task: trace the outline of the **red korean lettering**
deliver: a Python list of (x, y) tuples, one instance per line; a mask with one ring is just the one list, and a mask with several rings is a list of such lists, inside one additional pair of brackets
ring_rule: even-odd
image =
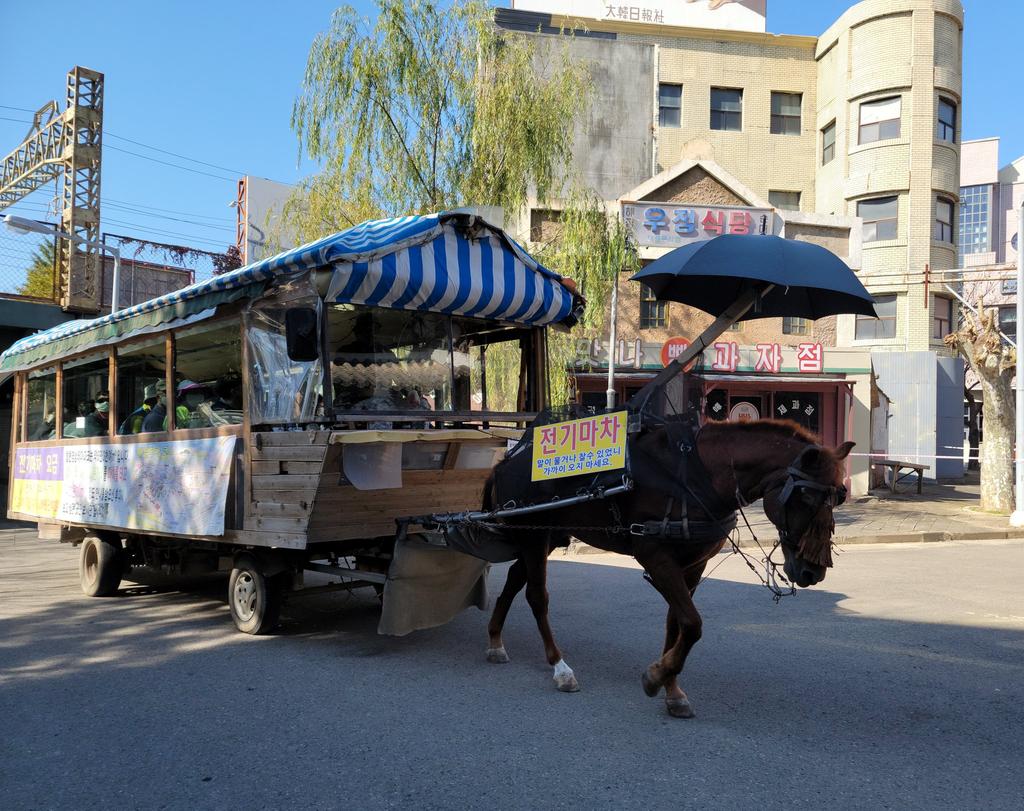
[(702, 220), (702, 227), (705, 233), (713, 233), (717, 236), (722, 234), (725, 230), (725, 212), (708, 210)]
[(755, 365), (755, 371), (763, 371), (775, 374), (780, 372), (782, 360), (782, 353), (781, 346), (776, 343), (760, 343), (756, 345), (757, 353), (757, 359)]
[(715, 371), (735, 372), (737, 368), (739, 359), (739, 346), (734, 342), (716, 342), (714, 345), (715, 355), (715, 359), (711, 367)]
[(823, 349), (821, 343), (803, 343), (798, 345), (797, 352), (797, 358), (798, 368), (801, 373), (821, 373), (823, 370)]
[(745, 211), (733, 211), (729, 213), (728, 230), (729, 234), (748, 235), (751, 233), (751, 227), (752, 219), (750, 213)]

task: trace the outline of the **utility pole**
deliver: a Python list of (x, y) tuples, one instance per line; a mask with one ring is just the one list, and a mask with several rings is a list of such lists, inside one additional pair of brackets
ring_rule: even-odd
[(1020, 345), (1021, 325), (1024, 321), (1024, 201), (1022, 201), (1018, 214), (1017, 249), (1016, 311), (1017, 327), (1017, 352), (1015, 376), (1016, 378), (1015, 429), (1015, 509), (1010, 519), (1011, 526), (1024, 526), (1024, 459), (1022, 455), (1024, 451), (1024, 375), (1021, 371)]

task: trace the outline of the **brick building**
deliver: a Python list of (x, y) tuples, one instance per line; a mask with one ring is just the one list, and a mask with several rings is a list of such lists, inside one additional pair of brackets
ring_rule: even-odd
[[(765, 0), (677, 3), (636, 0), (637, 8), (584, 0), (518, 0), (495, 14), (498, 25), (548, 37), (573, 28), (572, 51), (591, 65), (596, 93), (588, 119), (577, 128), (578, 174), (631, 226), (644, 259), (653, 259), (680, 244), (734, 230), (773, 234), (824, 244), (847, 261), (878, 301), (879, 320), (845, 316), (808, 323), (793, 318), (749, 322), (722, 338), (735, 363), (707, 357), (699, 407), (706, 418), (792, 413), (794, 399), (820, 416), (806, 422), (826, 439), (854, 438), (860, 450), (925, 461), (934, 477), (963, 474), (955, 460), (939, 460), (961, 448), (963, 364), (944, 349), (942, 338), (956, 322), (956, 299), (929, 281), (930, 269), (956, 267), (955, 214), (959, 197), (961, 78), (963, 11), (959, 0), (867, 0), (853, 5), (819, 37), (767, 34)], [(651, 301), (649, 294), (624, 280), (620, 286), (619, 361), (627, 367), (622, 395), (661, 365), (661, 349), (671, 337), (695, 337), (709, 319), (684, 307)], [(785, 361), (774, 376), (757, 368), (758, 346), (778, 346)], [(796, 362), (809, 346), (825, 358), (809, 378)], [(531, 211), (529, 226), (535, 236), (557, 218), (557, 211)], [(867, 459), (855, 462), (855, 487), (867, 484)], [(598, 380), (582, 376), (583, 394), (595, 395)], [(599, 366), (601, 350), (594, 350), (590, 365)]]

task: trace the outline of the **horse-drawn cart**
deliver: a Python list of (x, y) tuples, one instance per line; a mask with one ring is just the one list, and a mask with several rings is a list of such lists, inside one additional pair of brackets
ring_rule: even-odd
[(548, 406), (547, 327), (573, 325), (583, 304), (572, 283), (537, 263), (501, 230), (468, 213), (375, 221), (103, 318), (68, 323), (22, 340), (0, 356), (0, 373), (16, 375), (8, 516), (39, 522), (41, 535), (81, 544), (81, 587), (92, 596), (111, 595), (136, 567), (176, 573), (230, 569), (228, 601), (237, 628), (255, 634), (274, 628), (284, 595), (301, 589), (306, 571), (330, 576), (329, 588), (373, 587), (383, 596), (382, 631), (395, 634), (442, 623), (467, 605), (484, 605), (487, 561), (513, 560), (489, 625), (489, 661), (508, 662), (500, 632), (513, 598), (525, 587), (559, 690), (579, 689), (548, 626), (545, 569), (550, 550), (574, 537), (636, 558), (669, 605), (664, 653), (642, 676), (649, 696), (664, 688), (669, 713), (687, 718), (693, 711), (676, 681), (688, 651), (700, 636), (700, 617), (691, 600), (708, 560), (723, 547), (740, 507), (760, 498), (778, 531), (788, 580), (803, 587), (820, 582), (831, 563), (832, 511), (845, 498), (844, 467), (852, 442), (831, 450), (794, 424), (768, 421), (703, 427), (698, 433), (674, 408), (666, 386), (701, 350), (738, 319), (786, 315), (814, 318), (837, 312), (873, 313), (870, 297), (848, 268), (822, 248), (768, 237), (728, 237), (676, 250), (637, 274), (662, 297), (700, 307), (717, 319), (694, 344), (617, 412), (555, 415)]
[(404, 540), (396, 562), (396, 519), (412, 514), (479, 509), (491, 467), (547, 400), (546, 327), (573, 324), (583, 303), (564, 280), (532, 259), (503, 232), (471, 214), (454, 213), (373, 222), (94, 321), (74, 321), (21, 340), (0, 357), (0, 371), (15, 375), (15, 414), (11, 458), (10, 517), (38, 521), (43, 534), (82, 544), (81, 579), (86, 594), (110, 595), (135, 567), (181, 573), (230, 568), (229, 600), (235, 624), (250, 634), (272, 629), (283, 595), (301, 586), (304, 571), (324, 572), (347, 587), (372, 586), (382, 592), (417, 578), (448, 577), (455, 586), (450, 605), (429, 604), (425, 617), (385, 611), (384, 628), (404, 630), (446, 620), (462, 603), (481, 602), (483, 563), (444, 550), (422, 532)]

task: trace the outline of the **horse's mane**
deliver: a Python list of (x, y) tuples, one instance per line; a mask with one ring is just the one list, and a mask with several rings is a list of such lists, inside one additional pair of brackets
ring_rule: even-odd
[(790, 420), (763, 419), (747, 422), (708, 421), (702, 428), (702, 432), (710, 431), (715, 432), (720, 431), (724, 433), (752, 433), (764, 431), (789, 439), (793, 439), (815, 445), (821, 445), (821, 439), (809, 430)]

